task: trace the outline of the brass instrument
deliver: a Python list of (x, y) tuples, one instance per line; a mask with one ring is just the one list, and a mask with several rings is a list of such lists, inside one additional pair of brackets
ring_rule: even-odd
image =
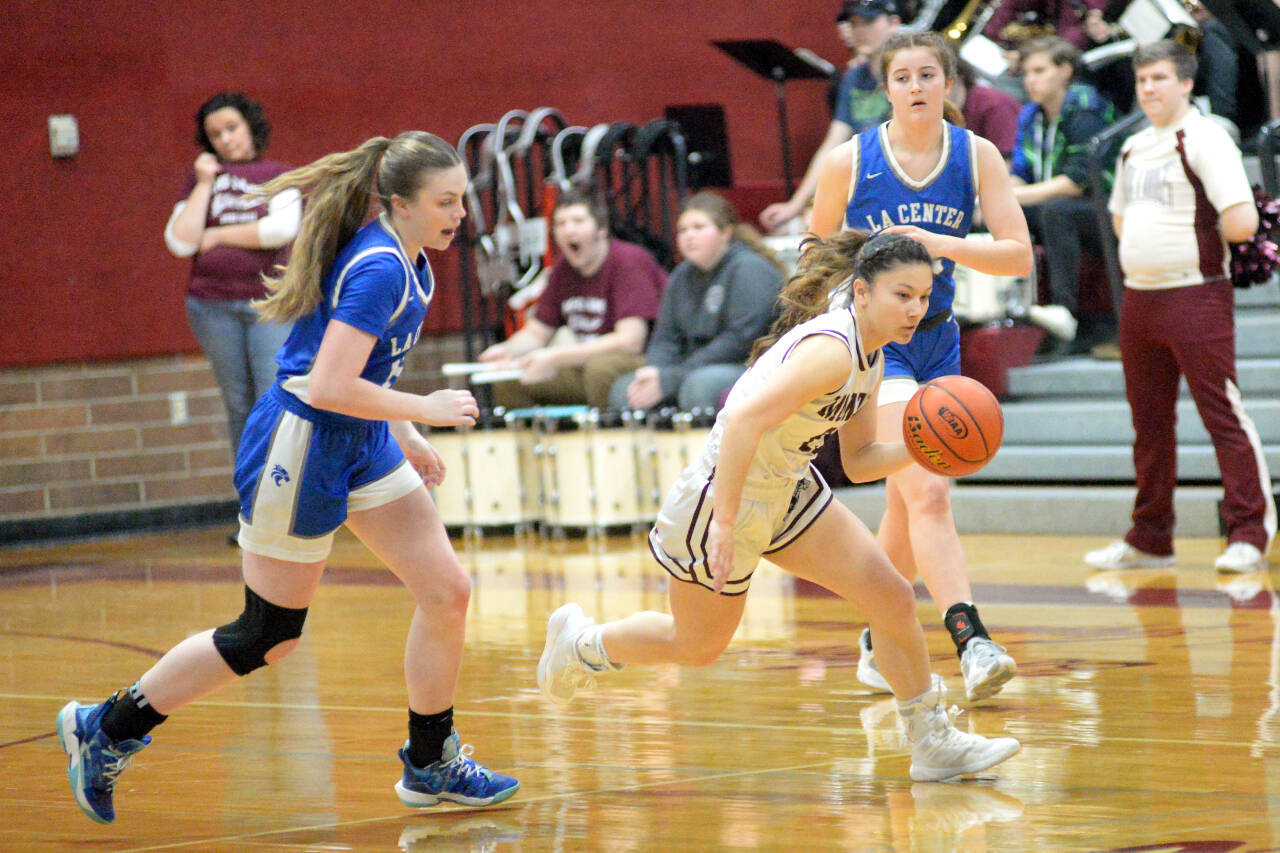
[(990, 7), (989, 11), (984, 10), (986, 13), (982, 24), (988, 19), (998, 5), (999, 0), (968, 0), (955, 20), (948, 26), (937, 30), (958, 44), (965, 41), (971, 30), (976, 33), (981, 31), (982, 25), (976, 25), (971, 28), (971, 23), (980, 6), (986, 5)]

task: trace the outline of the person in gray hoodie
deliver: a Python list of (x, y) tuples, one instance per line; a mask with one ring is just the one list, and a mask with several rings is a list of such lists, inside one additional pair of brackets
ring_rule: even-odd
[(614, 381), (609, 398), (612, 409), (649, 409), (662, 405), (674, 405), (685, 412), (697, 408), (718, 409), (724, 394), (745, 370), (744, 362), (755, 339), (767, 332), (786, 270), (781, 261), (764, 244), (758, 232), (741, 222), (732, 204), (715, 192), (701, 191), (684, 202), (677, 225), (677, 246), (684, 259), (672, 272), (661, 300), (659, 315), (645, 354), (646, 365)]

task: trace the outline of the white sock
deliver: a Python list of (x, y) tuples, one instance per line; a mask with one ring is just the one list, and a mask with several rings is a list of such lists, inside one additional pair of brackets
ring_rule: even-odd
[(618, 670), (623, 666), (614, 664), (609, 658), (603, 646), (602, 627), (598, 625), (592, 625), (583, 631), (576, 641), (576, 650), (581, 661), (589, 668), (597, 671)]

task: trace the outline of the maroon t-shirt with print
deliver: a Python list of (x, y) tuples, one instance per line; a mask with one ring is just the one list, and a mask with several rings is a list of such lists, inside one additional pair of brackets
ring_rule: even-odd
[[(277, 249), (250, 249), (220, 246), (194, 256), (188, 293), (196, 298), (212, 300), (250, 300), (266, 296), (260, 275), (273, 272), (276, 265), (286, 263), (288, 256), (288, 245)], [(290, 167), (271, 161), (256, 160), (242, 163), (222, 163), (214, 182), (205, 228), (254, 222), (268, 215), (267, 199), (245, 199), (244, 195), (271, 179), (287, 171)], [(193, 171), (184, 182), (181, 198), (186, 199), (195, 187), (196, 179)]]
[(610, 241), (607, 257), (599, 270), (589, 278), (584, 278), (563, 258), (558, 260), (549, 274), (547, 287), (540, 298), (534, 315), (537, 320), (553, 328), (568, 326), (579, 339), (587, 339), (612, 332), (619, 319), (638, 316), (651, 322), (657, 317), (666, 274), (650, 254), (640, 246), (614, 239)]

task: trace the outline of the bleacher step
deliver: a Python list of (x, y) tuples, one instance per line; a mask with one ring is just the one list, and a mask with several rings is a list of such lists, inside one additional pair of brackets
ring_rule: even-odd
[[(966, 478), (966, 482), (1012, 481), (1017, 482), (1117, 483), (1132, 484), (1135, 479), (1131, 445), (1090, 446), (1086, 445), (1051, 446), (1006, 444), (986, 467)], [(1177, 449), (1177, 476), (1182, 481), (1218, 481), (1220, 474), (1213, 446), (1183, 444)], [(1280, 444), (1263, 445), (1263, 456), (1271, 473), (1280, 473)]]
[[(1131, 486), (1013, 486), (971, 485), (961, 481), (952, 489), (952, 507), (958, 530), (963, 533), (1096, 535), (1101, 540), (1119, 537), (1128, 530), (1136, 489)], [(1222, 497), (1222, 488), (1210, 486), (1179, 487), (1174, 495), (1178, 536), (1210, 537), (1219, 536), (1218, 504)], [(836, 497), (874, 530), (879, 526), (885, 504), (883, 484), (836, 489)]]
[[(1099, 361), (1086, 356), (1068, 358), (1058, 362), (1014, 368), (1009, 371), (1008, 390), (1012, 398), (1113, 397), (1124, 397), (1125, 391), (1122, 365), (1117, 361)], [(1275, 396), (1280, 393), (1280, 358), (1253, 358), (1237, 360), (1237, 381), (1248, 406), (1252, 396)], [(1180, 395), (1189, 399), (1185, 379), (1180, 386)]]
[[(1005, 416), (1005, 445), (1051, 445), (1130, 446), (1134, 438), (1129, 407), (1123, 398), (1105, 400), (1015, 401), (1003, 404)], [(1246, 399), (1246, 407), (1264, 445), (1280, 443), (1280, 397)], [(1177, 403), (1177, 439), (1180, 444), (1209, 444), (1209, 439), (1191, 400), (1185, 399)]]

